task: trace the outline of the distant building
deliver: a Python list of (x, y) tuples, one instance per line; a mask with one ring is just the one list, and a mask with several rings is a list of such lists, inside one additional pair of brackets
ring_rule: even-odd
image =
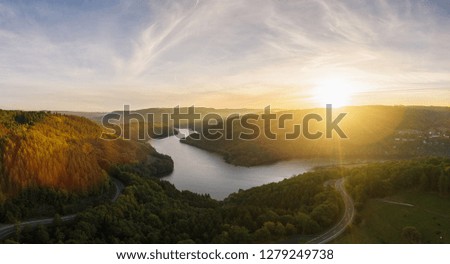
[(423, 131), (412, 129), (402, 129), (404, 130), (399, 130), (397, 133), (397, 134), (402, 135), (414, 135), (418, 136), (419, 135), (423, 135), (424, 133)]

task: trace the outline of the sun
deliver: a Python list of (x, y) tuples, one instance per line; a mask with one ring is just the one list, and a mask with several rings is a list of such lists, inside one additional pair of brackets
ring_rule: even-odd
[(335, 107), (340, 107), (345, 106), (351, 104), (352, 97), (355, 92), (355, 85), (351, 81), (340, 78), (329, 78), (322, 80), (318, 81), (313, 91), (313, 99), (315, 103), (321, 106), (325, 106), (327, 104), (331, 104)]

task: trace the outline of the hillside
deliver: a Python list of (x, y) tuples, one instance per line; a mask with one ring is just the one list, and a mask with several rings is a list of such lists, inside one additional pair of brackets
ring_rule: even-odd
[(379, 164), (371, 164), (362, 167), (349, 169), (343, 172), (347, 175), (347, 189), (353, 197), (357, 209), (357, 213), (353, 224), (342, 237), (338, 238), (335, 243), (450, 243), (449, 229), (450, 207), (450, 159), (440, 158), (429, 158), (431, 159), (412, 160), (397, 162), (387, 162)]
[[(393, 106), (358, 106), (333, 109), (333, 119), (341, 113), (347, 114), (338, 125), (348, 138), (340, 138), (334, 130), (332, 138), (325, 138), (326, 132), (326, 114), (324, 109), (318, 109), (287, 111), (276, 112), (277, 117), (270, 123), (270, 127), (265, 127), (260, 115), (258, 121), (252, 121), (244, 127), (241, 123), (235, 120), (232, 126), (227, 126), (227, 121), (221, 124), (225, 129), (215, 131), (232, 134), (232, 139), (225, 139), (224, 135), (220, 139), (209, 140), (205, 126), (198, 130), (201, 138), (197, 139), (191, 136), (181, 142), (207, 150), (217, 152), (223, 155), (226, 161), (236, 165), (251, 166), (298, 158), (364, 159), (393, 159), (423, 156), (450, 156), (450, 107), (415, 107)], [(301, 120), (310, 113), (316, 114), (324, 119), (320, 122), (316, 120), (309, 121), (308, 131), (312, 134), (319, 132), (323, 134), (317, 139), (305, 138), (304, 133), (305, 127)], [(269, 129), (276, 136), (276, 140), (270, 139), (262, 134), (253, 140), (239, 139), (239, 133), (251, 133), (250, 126), (255, 130), (262, 132)], [(295, 125), (300, 125), (298, 129), (302, 134), (294, 139), (286, 139), (287, 135), (293, 133)], [(285, 120), (285, 127), (278, 126), (283, 114), (292, 114), (292, 119)]]
[[(448, 219), (450, 159), (420, 159), (419, 160), (377, 163), (351, 168), (340, 167), (334, 168), (324, 168), (302, 174), (277, 183), (272, 183), (234, 193), (222, 202), (215, 201), (208, 196), (178, 190), (170, 183), (135, 172), (130, 166), (116, 166), (112, 174), (126, 185), (124, 192), (115, 203), (99, 205), (79, 213), (73, 223), (63, 223), (56, 217), (53, 226), (40, 226), (35, 229), (26, 229), (17, 232), (4, 242), (9, 243), (198, 243), (244, 243), (305, 242), (327, 230), (341, 219), (343, 206), (341, 197), (331, 185), (334, 180), (345, 177), (347, 188), (355, 202), (357, 214), (349, 231), (339, 241), (349, 243), (371, 242), (380, 243), (433, 243), (440, 242), (448, 243)], [(416, 197), (412, 209), (401, 205), (384, 203), (388, 206), (393, 206), (392, 210), (373, 210), (372, 202), (387, 199), (403, 202), (395, 198), (406, 192), (419, 192), (421, 196)], [(415, 240), (414, 234), (418, 232), (423, 235), (422, 240)], [(433, 198), (423, 201), (418, 200), (429, 197)], [(370, 212), (380, 213), (370, 216)], [(406, 211), (401, 208), (418, 211)], [(360, 240), (361, 236), (368, 240)]]
[(107, 183), (107, 170), (114, 164), (119, 164), (147, 162), (148, 155), (159, 155), (151, 147), (134, 141), (114, 140), (100, 140), (102, 128), (86, 118), (41, 112), (0, 111), (0, 201), (12, 197), (29, 188), (51, 188), (80, 193), (87, 193)]
[(212, 199), (207, 195), (201, 195), (186, 191), (179, 191), (169, 182), (137, 173), (129, 166), (117, 166), (113, 171), (112, 175), (127, 185), (123, 193), (115, 203), (108, 203), (91, 208), (79, 213), (74, 221), (66, 224), (57, 221), (51, 226), (40, 226), (35, 229), (28, 228), (13, 235), (4, 243), (172, 243), (263, 243), (279, 241), (296, 235), (310, 235), (324, 231), (339, 219), (341, 207), (339, 194), (323, 183), (336, 177), (332, 171), (307, 173), (279, 183), (274, 183), (254, 188), (234, 194), (222, 203)]
[[(85, 113), (79, 112), (74, 114), (80, 116), (87, 117), (96, 122), (102, 124), (115, 134), (124, 138), (138, 140), (146, 141), (152, 138), (162, 138), (173, 135), (177, 132), (173, 128), (195, 128), (201, 126), (201, 119), (187, 121), (187, 113), (190, 113), (190, 108), (186, 107), (178, 108), (180, 118), (179, 122), (175, 122), (172, 116), (175, 112), (175, 108), (152, 108), (136, 110), (122, 111), (116, 111), (99, 116), (97, 113)], [(219, 109), (200, 107), (195, 107), (194, 113), (202, 117), (209, 114), (218, 115), (224, 119), (230, 115), (237, 114), (258, 113), (262, 110), (248, 109)]]

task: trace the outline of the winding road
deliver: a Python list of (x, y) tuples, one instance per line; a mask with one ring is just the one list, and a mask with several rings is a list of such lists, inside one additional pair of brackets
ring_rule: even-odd
[[(55, 218), (47, 218), (43, 219), (31, 220), (26, 221), (16, 224), (10, 224), (2, 226), (0, 224), (0, 240), (3, 240), (16, 231), (16, 228), (22, 228), (26, 226), (33, 227), (35, 227), (39, 225), (48, 225), (53, 223), (54, 219)], [(111, 178), (112, 181), (116, 188), (116, 191), (114, 195), (111, 200), (112, 202), (116, 201), (124, 189), (125, 188), (124, 184), (117, 179), (113, 178)], [(64, 222), (72, 221), (76, 218), (76, 214), (71, 214), (73, 215), (62, 216), (61, 219)]]
[[(313, 244), (322, 244), (327, 243), (333, 240), (343, 233), (348, 226), (352, 223), (354, 217), (355, 211), (353, 202), (351, 198), (348, 194), (345, 189), (344, 183), (344, 179), (340, 179), (334, 182), (334, 186), (341, 195), (343, 199), (344, 203), (345, 210), (341, 220), (334, 226), (330, 229), (324, 233), (314, 238), (307, 242)], [(15, 232), (17, 228), (22, 228), (26, 226), (35, 227), (39, 225), (48, 225), (53, 223), (54, 218), (45, 218), (47, 219), (30, 220), (17, 224), (12, 224), (0, 226), (0, 240), (4, 239)], [(116, 201), (124, 188), (124, 184), (117, 179), (113, 178), (112, 177), (112, 181), (116, 187), (116, 191), (111, 201)], [(76, 217), (76, 213), (71, 215), (61, 217), (62, 221), (66, 222), (74, 220)]]
[(334, 185), (335, 189), (340, 193), (343, 199), (345, 208), (344, 213), (341, 220), (334, 226), (330, 229), (324, 233), (307, 242), (313, 244), (322, 244), (327, 243), (333, 240), (343, 233), (348, 226), (352, 223), (354, 217), (355, 211), (353, 201), (347, 192), (346, 192), (344, 183), (345, 183), (343, 178), (336, 181)]

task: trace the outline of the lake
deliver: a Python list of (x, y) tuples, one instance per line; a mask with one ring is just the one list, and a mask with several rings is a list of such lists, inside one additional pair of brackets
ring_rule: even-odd
[(332, 161), (314, 160), (295, 160), (279, 162), (274, 164), (251, 167), (245, 167), (237, 166), (226, 163), (220, 155), (210, 152), (185, 144), (179, 143), (179, 137), (173, 136), (167, 138), (150, 140), (150, 144), (159, 152), (171, 156), (174, 162), (174, 170), (172, 174), (163, 179), (173, 183), (179, 190), (188, 190), (197, 193), (204, 194), (208, 194), (215, 199), (222, 200), (232, 193), (236, 192), (240, 189), (245, 189), (273, 182), (277, 182), (295, 175), (303, 173), (312, 169), (317, 166), (330, 165)]

